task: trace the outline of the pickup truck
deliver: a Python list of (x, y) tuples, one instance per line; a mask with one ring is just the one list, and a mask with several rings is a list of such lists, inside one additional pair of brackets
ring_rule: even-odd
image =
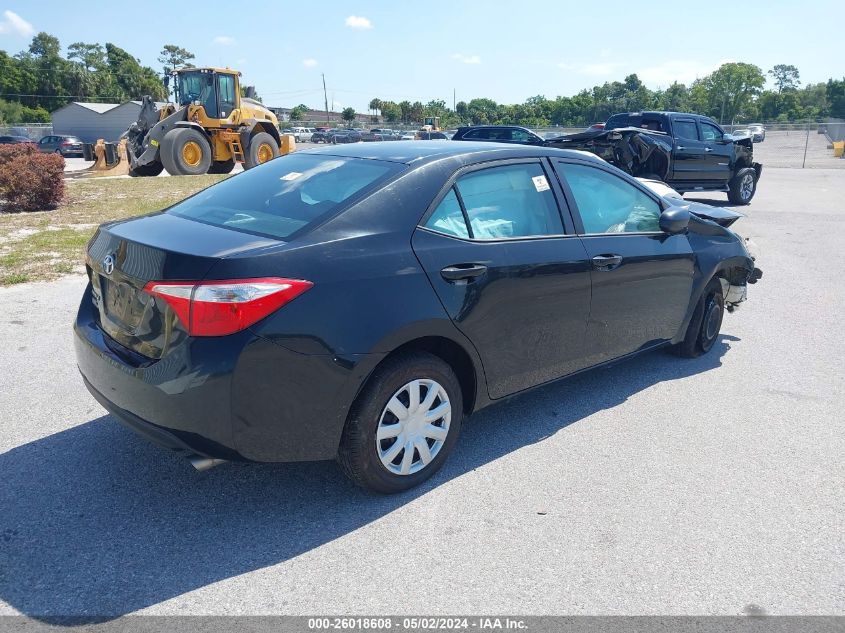
[(681, 193), (701, 191), (725, 191), (733, 204), (748, 204), (754, 196), (763, 165), (753, 162), (753, 143), (750, 137), (738, 138), (728, 134), (712, 119), (701, 115), (672, 112), (633, 112), (612, 115), (605, 124), (604, 129), (587, 131), (545, 140), (546, 146), (590, 151), (634, 176), (662, 180)]

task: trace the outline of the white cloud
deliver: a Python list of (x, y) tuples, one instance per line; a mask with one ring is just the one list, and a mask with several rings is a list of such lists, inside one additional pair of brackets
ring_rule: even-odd
[(351, 15), (345, 19), (345, 25), (350, 28), (357, 29), (369, 29), (373, 28), (370, 20), (364, 17)]
[(640, 69), (635, 72), (641, 80), (647, 85), (666, 87), (677, 81), (688, 85), (696, 79), (701, 78), (713, 72), (723, 64), (733, 60), (725, 59), (714, 63), (707, 63), (699, 61), (685, 60), (669, 60), (656, 65)]
[(15, 13), (6, 9), (3, 13), (4, 18), (0, 23), (0, 34), (15, 34), (22, 37), (29, 37), (35, 34), (35, 30), (31, 23), (28, 22)]
[(452, 54), (452, 59), (459, 61), (465, 64), (481, 64), (481, 58), (477, 55), (466, 55), (458, 53)]
[(213, 38), (213, 43), (218, 45), (227, 46), (235, 44), (236, 40), (232, 36), (220, 35)]
[(307, 68), (311, 68), (316, 66), (318, 65), (318, 61), (312, 58), (307, 58), (302, 61), (303, 66)]

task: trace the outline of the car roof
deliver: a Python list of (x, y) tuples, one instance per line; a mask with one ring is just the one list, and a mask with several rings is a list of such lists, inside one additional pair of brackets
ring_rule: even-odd
[(397, 143), (369, 143), (327, 147), (304, 150), (305, 153), (311, 154), (380, 160), (417, 165), (451, 157), (462, 157), (466, 163), (482, 162), (486, 160), (541, 157), (549, 156), (564, 158), (575, 158), (583, 160), (593, 160), (598, 163), (605, 162), (600, 158), (590, 153), (539, 146), (485, 142), (434, 140)]

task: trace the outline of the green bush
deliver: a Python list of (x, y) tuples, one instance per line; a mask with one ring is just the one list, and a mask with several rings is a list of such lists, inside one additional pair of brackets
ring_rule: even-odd
[(58, 154), (41, 154), (35, 145), (25, 144), (16, 145), (0, 145), (0, 207), (5, 211), (35, 211), (55, 208), (61, 201), (64, 195), (64, 159)]

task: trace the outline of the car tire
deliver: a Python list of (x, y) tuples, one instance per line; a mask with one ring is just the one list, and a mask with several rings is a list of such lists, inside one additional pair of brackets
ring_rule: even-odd
[(162, 139), (160, 146), (160, 159), (166, 171), (172, 176), (187, 175), (199, 175), (207, 173), (212, 163), (212, 152), (211, 147), (204, 134), (195, 129), (187, 127), (179, 127), (169, 130)]
[(139, 165), (134, 169), (130, 169), (129, 174), (132, 177), (151, 177), (158, 176), (164, 169), (163, 163), (156, 161), (143, 165)]
[[(463, 402), (460, 384), (451, 367), (438, 357), (422, 351), (399, 355), (384, 362), (372, 375), (350, 411), (343, 431), (337, 460), (347, 476), (358, 485), (372, 491), (384, 494), (396, 493), (415, 487), (430, 477), (440, 469), (457, 441), (463, 416)], [(441, 410), (444, 414), (426, 423), (426, 415), (437, 415)], [(416, 390), (416, 411), (412, 394)], [(406, 417), (399, 418), (403, 409)]]
[(279, 147), (273, 136), (266, 132), (260, 132), (252, 136), (244, 158), (244, 168), (249, 169), (270, 161), (280, 155)]
[(232, 172), (236, 164), (234, 158), (226, 161), (213, 161), (207, 173), (210, 174), (228, 174)]
[(698, 357), (710, 351), (718, 338), (725, 310), (721, 281), (717, 278), (712, 278), (705, 288), (696, 306), (689, 324), (683, 341), (673, 347), (676, 354), (682, 357), (691, 358)]
[(756, 193), (757, 175), (756, 171), (752, 168), (743, 168), (730, 180), (728, 196), (730, 202), (734, 204), (745, 205), (750, 203)]

